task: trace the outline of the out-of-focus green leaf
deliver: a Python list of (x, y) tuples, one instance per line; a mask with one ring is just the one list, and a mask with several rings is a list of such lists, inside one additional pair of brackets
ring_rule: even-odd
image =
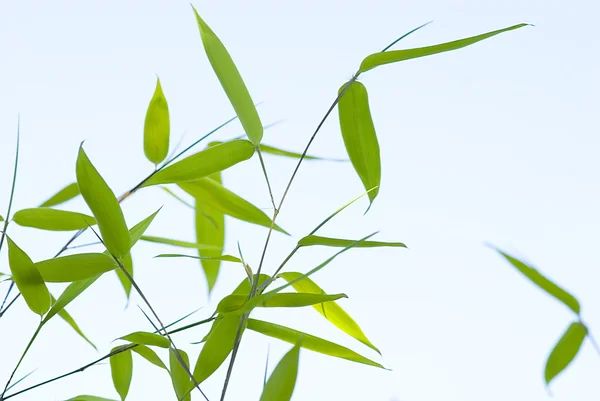
[(351, 361), (381, 368), (384, 368), (380, 364), (358, 354), (350, 349), (315, 336), (286, 327), (271, 323), (250, 318), (248, 319), (247, 328), (265, 335), (285, 341), (292, 344), (296, 344), (301, 342), (301, 347), (310, 350), (327, 355)]
[(146, 332), (138, 331), (119, 338), (122, 340), (128, 341), (132, 343), (153, 346), (157, 346), (163, 348), (169, 348), (170, 342), (167, 338), (157, 334)]
[[(313, 246), (318, 245), (322, 246), (339, 247), (345, 247), (357, 241), (355, 240), (342, 239), (323, 237), (314, 235), (310, 235), (301, 239), (298, 243), (299, 246)], [(383, 247), (401, 247), (406, 248), (406, 245), (400, 242), (390, 242), (368, 241), (363, 241), (358, 244), (354, 247), (360, 248)]]
[(28, 255), (20, 248), (7, 236), (8, 244), (8, 250), (9, 264), (13, 279), (29, 308), (35, 313), (41, 316), (45, 314), (50, 308), (51, 304), (51, 296), (41, 275)]
[(95, 218), (86, 214), (43, 207), (44, 208), (34, 208), (24, 209), (16, 212), (13, 218), (16, 223), (22, 226), (53, 231), (73, 231), (85, 228), (96, 224)]
[(40, 207), (49, 207), (58, 205), (68, 201), (79, 195), (80, 193), (77, 183), (71, 183), (62, 189), (54, 195), (40, 205)]
[[(115, 269), (118, 278), (125, 292), (127, 300), (129, 299), (131, 292), (132, 287), (132, 283), (124, 272), (120, 269)], [(129, 273), (129, 275), (133, 277), (134, 274), (133, 269), (133, 262), (132, 257), (130, 252), (122, 260), (122, 265), (125, 270)]]
[(295, 386), (297, 377), (299, 361), (300, 345), (296, 344), (280, 361), (272, 373), (263, 390), (260, 401), (288, 401), (291, 399)]
[(2, 217), (0, 214), (0, 222), (4, 221), (3, 215)]
[(59, 257), (38, 262), (35, 265), (45, 282), (71, 282), (88, 279), (119, 267), (113, 258), (103, 253), (82, 253)]
[[(329, 295), (325, 294), (303, 293), (282, 293), (271, 296), (264, 300), (255, 302), (252, 300), (248, 301), (248, 308), (261, 307), (302, 307), (315, 305), (335, 301), (342, 298), (347, 298), (346, 294), (337, 294)], [(217, 313), (227, 313), (239, 309), (246, 304), (247, 296), (243, 295), (230, 295), (223, 298), (218, 304), (217, 309)], [(261, 300), (260, 295), (255, 298)]]
[(80, 148), (76, 166), (77, 180), (79, 188), (84, 199), (96, 219), (101, 234), (104, 242), (108, 250), (115, 256), (120, 258), (124, 256), (129, 252), (131, 245), (131, 240), (122, 211), (114, 194), (88, 158), (82, 146)]
[[(313, 306), (317, 311), (338, 328), (347, 334), (371, 348), (379, 353), (381, 352), (374, 346), (366, 336), (360, 327), (351, 316), (346, 313), (336, 302), (328, 302)], [(325, 291), (319, 287), (316, 283), (309, 278), (305, 278), (299, 281), (295, 281), (303, 275), (297, 272), (286, 272), (278, 275), (288, 282), (295, 282), (291, 285), (296, 291), (304, 293), (325, 294)]]
[(577, 299), (572, 295), (545, 277), (534, 268), (496, 248), (496, 250), (520, 272), (540, 288), (560, 301), (577, 314), (580, 314), (581, 308)]
[[(182, 365), (176, 354), (177, 351), (171, 348), (169, 351), (169, 359), (171, 379), (178, 401), (191, 401), (191, 395), (189, 391), (193, 384), (186, 370)], [(189, 368), (189, 358), (186, 352), (179, 350), (178, 351), (181, 358)]]
[(81, 395), (67, 400), (65, 401), (114, 401), (116, 400), (96, 396), (88, 395)]
[(212, 245), (194, 243), (183, 241), (165, 238), (152, 236), (142, 236), (139, 238), (143, 241), (157, 243), (181, 247), (186, 248), (192, 248), (205, 250), (214, 250), (219, 249)]
[(137, 346), (131, 349), (131, 350), (135, 352), (141, 356), (149, 362), (163, 369), (168, 370), (166, 366), (154, 351), (148, 347), (140, 344), (137, 345)]
[(360, 178), (366, 190), (374, 189), (368, 193), (371, 204), (377, 196), (381, 179), (381, 172), (380, 151), (377, 136), (371, 115), (366, 87), (361, 82), (353, 81), (342, 86), (339, 91), (340, 95), (344, 91), (338, 105), (340, 126), (344, 143), (349, 157), (356, 172)]
[(178, 183), (196, 180), (224, 170), (250, 158), (254, 155), (255, 147), (248, 140), (234, 140), (212, 147), (206, 149), (190, 156), (159, 171), (141, 186), (144, 187), (160, 184)]
[(144, 131), (144, 151), (147, 158), (155, 164), (161, 163), (168, 155), (170, 132), (169, 110), (167, 101), (161, 86), (160, 79), (157, 78), (155, 91), (148, 107), (145, 120)]
[(178, 254), (160, 254), (155, 256), (155, 258), (180, 258), (180, 257), (196, 259), (214, 261), (224, 261), (238, 263), (243, 263), (240, 259), (234, 256), (230, 255), (224, 255), (212, 257), (206, 257), (190, 255)]
[(545, 381), (547, 385), (566, 368), (567, 368), (577, 355), (582, 345), (584, 340), (588, 333), (587, 327), (582, 322), (575, 322), (571, 324), (552, 350), (547, 360), (544, 373)]
[(233, 313), (222, 317), (222, 318), (214, 321), (211, 331), (200, 353), (194, 369), (193, 375), (197, 383), (200, 384), (213, 374), (221, 365), (232, 351), (242, 315)]
[[(131, 350), (127, 350), (110, 356), (110, 360), (111, 374), (114, 387), (118, 394), (120, 395), (121, 401), (125, 400), (129, 390), (131, 382), (133, 365)], [(120, 346), (112, 349), (111, 353), (118, 350), (125, 346)]]
[[(58, 315), (75, 330), (76, 333), (78, 334), (88, 343), (95, 349), (98, 350), (94, 343), (90, 341), (88, 337), (84, 334), (75, 321), (70, 315), (63, 307), (58, 311)], [(52, 303), (55, 304), (56, 300), (52, 296)], [(44, 324), (47, 320), (45, 317)]]
[[(201, 203), (224, 213), (225, 214), (243, 221), (263, 226), (269, 228), (271, 225), (271, 219), (261, 210), (215, 181), (210, 179), (205, 178), (189, 182), (178, 184), (183, 190), (194, 197), (197, 203)], [(288, 233), (275, 224), (274, 229), (283, 233)]]
[(254, 145), (258, 145), (262, 139), (263, 133), (263, 127), (254, 103), (242, 78), (231, 57), (221, 41), (207, 24), (203, 20), (194, 8), (194, 11), (203, 44), (208, 58), (212, 67), (232, 105), (249, 139)]
[(436, 45), (418, 48), (383, 52), (375, 53), (368, 56), (362, 61), (359, 72), (362, 73), (381, 65), (422, 57), (455, 50), (463, 48), (501, 33), (521, 28), (530, 24), (519, 24), (510, 27), (494, 31), (484, 34), (463, 39)]

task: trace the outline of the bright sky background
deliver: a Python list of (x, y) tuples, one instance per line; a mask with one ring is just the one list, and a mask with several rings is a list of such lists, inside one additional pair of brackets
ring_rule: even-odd
[[(382, 363), (393, 371), (385, 371), (304, 351), (294, 400), (469, 401), (548, 400), (542, 377), (546, 355), (574, 317), (565, 307), (536, 289), (484, 244), (488, 241), (527, 259), (579, 298), (589, 327), (600, 336), (598, 229), (600, 222), (598, 175), (600, 168), (597, 110), (600, 90), (596, 1), (484, 1), (305, 1), (299, 2), (193, 2), (228, 48), (247, 84), (265, 124), (287, 119), (265, 132), (264, 143), (300, 151), (338, 91), (366, 55), (379, 50), (401, 34), (431, 19), (436, 21), (395, 47), (416, 47), (457, 39), (524, 22), (537, 25), (499, 36), (463, 50), (379, 68), (364, 75), (382, 151), (383, 178), (379, 198), (365, 217), (365, 199), (346, 211), (323, 230), (323, 235), (359, 238), (378, 229), (380, 240), (404, 241), (410, 249), (351, 250), (313, 277), (327, 292), (346, 292), (350, 298), (340, 302), (383, 353)], [(4, 1), (0, 6), (0, 213), (5, 215), (13, 163), (17, 115), (21, 113), (21, 156), (14, 209), (33, 207), (73, 180), (77, 148), (82, 139), (93, 162), (118, 195), (135, 184), (153, 168), (142, 153), (143, 121), (158, 73), (170, 106), (173, 148), (183, 134), (187, 145), (234, 114), (207, 60), (189, 3), (176, 1), (84, 2), (78, 1)], [(142, 301), (135, 295), (126, 311), (124, 294), (113, 273), (105, 276), (67, 309), (101, 350), (98, 354), (57, 317), (45, 328), (16, 377), (37, 369), (20, 388), (74, 369), (109, 351), (113, 339), (136, 330), (152, 330), (136, 306)], [(245, 276), (238, 266), (226, 264), (210, 303), (197, 261), (152, 259), (155, 254), (179, 250), (140, 242), (133, 253), (137, 281), (166, 322), (204, 306), (192, 319), (198, 320), (211, 314), (217, 299), (230, 292)], [(303, 165), (278, 221), (295, 236), (275, 235), (266, 262), (266, 272), (272, 272), (298, 239), (334, 210), (364, 190), (349, 163), (308, 162)], [(258, 400), (269, 343), (271, 369), (290, 345), (248, 331), (233, 373), (228, 400)], [(148, 234), (193, 241), (193, 213), (157, 189), (146, 189), (123, 204), (130, 226), (165, 205)], [(583, 401), (599, 399), (600, 358), (587, 341), (573, 366), (552, 385), (555, 400)], [(13, 399), (18, 400), (63, 400), (83, 393), (115, 398), (108, 363)], [(21, 300), (0, 322), (1, 341), (0, 376), (3, 385), (38, 322)], [(374, 359), (379, 356), (334, 328), (311, 309), (259, 312), (257, 316), (336, 341)], [(175, 400), (168, 375), (134, 355), (134, 377), (128, 400)], [(271, 206), (256, 157), (225, 172), (225, 185), (262, 208)], [(52, 256), (71, 235), (10, 227), (11, 236), (37, 261)], [(228, 219), (227, 251), (233, 254), (238, 239), (248, 260), (256, 267), (267, 229)], [(310, 152), (321, 156), (346, 157), (335, 113), (320, 133)], [(270, 156), (267, 162), (278, 199), (296, 162)], [(336, 251), (317, 248), (300, 252), (288, 267), (306, 272)], [(176, 344), (196, 358), (205, 328), (175, 336)], [(217, 400), (225, 372), (223, 367), (202, 386), (212, 401)], [(238, 122), (213, 137), (223, 140), (243, 134)], [(86, 211), (80, 198), (64, 208)], [(0, 269), (8, 271), (4, 250)]]

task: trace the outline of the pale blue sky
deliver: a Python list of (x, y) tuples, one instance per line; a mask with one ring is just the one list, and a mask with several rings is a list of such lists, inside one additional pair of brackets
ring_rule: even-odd
[[(588, 1), (432, 1), (193, 2), (200, 13), (228, 47), (255, 101), (264, 101), (259, 110), (264, 123), (288, 119), (265, 133), (264, 143), (300, 151), (340, 87), (355, 71), (363, 57), (382, 48), (405, 31), (432, 19), (436, 22), (399, 44), (397, 48), (434, 44), (525, 22), (537, 25), (505, 34), (457, 52), (382, 67), (360, 77), (369, 90), (372, 111), (382, 150), (383, 178), (379, 198), (365, 217), (366, 200), (347, 210), (322, 231), (324, 235), (359, 238), (377, 229), (381, 240), (403, 241), (411, 248), (350, 251), (313, 277), (327, 292), (346, 292), (350, 298), (340, 302), (382, 351), (388, 372), (304, 351), (301, 355), (301, 368), (294, 400), (499, 401), (509, 399), (535, 401), (548, 399), (541, 376), (547, 354), (573, 318), (567, 309), (529, 284), (483, 243), (492, 242), (530, 261), (578, 297), (590, 328), (600, 335), (598, 230), (600, 219), (597, 173), (600, 169), (597, 109), (599, 104), (597, 2)], [(234, 113), (207, 61), (189, 3), (176, 1), (20, 1), (2, 1), (0, 15), (0, 213), (5, 214), (13, 160), (17, 114), (21, 113), (22, 148), (15, 209), (35, 206), (73, 179), (76, 151), (82, 139), (92, 161), (119, 195), (153, 169), (142, 153), (143, 119), (158, 73), (170, 105), (173, 147), (183, 133), (187, 144), (228, 118)], [(211, 314), (215, 302), (245, 277), (239, 267), (227, 265), (209, 304), (197, 262), (151, 259), (156, 254), (176, 250), (142, 243), (134, 251), (136, 278), (166, 322), (204, 305), (196, 320)], [(278, 221), (295, 237), (275, 236), (264, 268), (270, 273), (300, 237), (332, 211), (363, 191), (349, 164), (308, 162), (302, 168)], [(114, 274), (107, 274), (68, 309), (86, 333), (106, 352), (114, 339), (131, 331), (151, 329), (136, 307), (137, 295), (128, 309)], [(44, 330), (20, 370), (21, 375), (38, 368), (23, 386), (60, 374), (99, 356), (58, 318)], [(193, 241), (193, 214), (157, 189), (148, 189), (123, 204), (130, 225), (166, 204), (148, 233)], [(290, 346), (250, 332), (245, 336), (229, 390), (229, 400), (250, 400), (259, 398), (267, 346), (271, 343), (271, 367)], [(555, 400), (598, 400), (600, 359), (587, 342), (572, 367), (552, 385)], [(14, 400), (60, 400), (84, 393), (116, 398), (107, 363)], [(3, 383), (37, 323), (21, 301), (0, 322), (3, 344), (0, 373)], [(378, 357), (308, 310), (264, 311), (256, 315), (342, 343), (372, 358)], [(136, 357), (130, 400), (175, 399), (168, 375)], [(256, 158), (224, 173), (226, 185), (264, 209), (271, 206)], [(12, 228), (12, 236), (36, 260), (51, 257), (70, 235)], [(256, 265), (267, 230), (228, 219), (227, 251), (234, 252), (237, 239), (252, 265)], [(335, 114), (314, 143), (311, 153), (332, 157), (346, 156)], [(268, 156), (267, 163), (279, 199), (295, 162)], [(288, 267), (306, 272), (332, 253), (332, 249), (312, 249), (296, 256)], [(176, 344), (196, 358), (203, 329), (175, 336)], [(226, 369), (221, 369), (202, 386), (212, 401), (217, 399)], [(217, 135), (218, 140), (241, 135), (241, 126), (236, 123)], [(80, 198), (64, 207), (74, 210), (86, 210)]]

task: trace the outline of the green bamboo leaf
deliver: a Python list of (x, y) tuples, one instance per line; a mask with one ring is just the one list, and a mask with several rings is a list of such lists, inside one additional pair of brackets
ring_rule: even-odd
[(418, 58), (459, 49), (466, 47), (499, 34), (521, 28), (530, 24), (519, 24), (510, 27), (475, 36), (441, 44), (418, 48), (391, 51), (375, 53), (368, 56), (362, 61), (359, 72), (362, 73), (379, 66), (390, 63), (398, 62), (410, 59)]
[(51, 296), (41, 275), (28, 255), (20, 248), (6, 235), (8, 243), (9, 264), (13, 279), (29, 308), (35, 313), (41, 316), (45, 314), (50, 308), (51, 304)]
[[(174, 349), (170, 349), (169, 352), (170, 373), (173, 386), (178, 400), (181, 401), (191, 401), (190, 389), (193, 385), (186, 369), (185, 370), (176, 354)], [(181, 358), (189, 368), (189, 358), (186, 352), (178, 349), (179, 355)]]
[(71, 398), (65, 401), (114, 401), (116, 400), (96, 396), (88, 395), (80, 395), (73, 398)]
[[(63, 308), (57, 314), (68, 324), (69, 324), (74, 331), (95, 349), (97, 350), (97, 348), (93, 342), (84, 334), (70, 314)], [(52, 296), (52, 302), (53, 304), (57, 301)], [(44, 321), (48, 321), (45, 318)]]
[(262, 139), (263, 133), (263, 127), (254, 103), (240, 74), (231, 57), (221, 41), (207, 24), (203, 21), (194, 7), (194, 11), (203, 44), (208, 58), (212, 67), (232, 105), (250, 141), (257, 146)]
[(59, 210), (46, 207), (24, 209), (15, 213), (13, 220), (18, 224), (22, 226), (53, 231), (73, 231), (85, 228), (96, 224), (95, 217), (84, 214), (75, 212)]
[(147, 158), (155, 164), (161, 163), (167, 156), (169, 147), (170, 125), (168, 104), (160, 83), (160, 80), (157, 76), (156, 88), (147, 110), (144, 127), (144, 151)]
[[(115, 269), (118, 278), (125, 292), (127, 300), (129, 299), (131, 294), (132, 284), (126, 274), (120, 269)], [(133, 269), (133, 262), (132, 257), (130, 252), (121, 261), (124, 269), (129, 273), (129, 275), (133, 277), (134, 274)]]
[(383, 366), (347, 348), (315, 336), (283, 326), (268, 322), (257, 320), (252, 318), (248, 319), (247, 328), (265, 335), (285, 341), (292, 344), (296, 344), (301, 341), (301, 347), (310, 350), (326, 355), (376, 367), (383, 368)]
[(169, 348), (170, 342), (167, 338), (157, 334), (146, 332), (141, 331), (137, 331), (129, 334), (125, 336), (118, 338), (132, 343), (153, 346), (157, 346), (163, 348)]
[[(129, 391), (132, 377), (132, 371), (133, 367), (132, 354), (130, 349), (110, 356), (110, 360), (111, 374), (114, 387), (121, 399), (121, 401), (124, 401)], [(111, 352), (114, 352), (126, 346), (119, 346), (112, 349)]]
[(377, 188), (372, 188), (355, 198), (338, 209), (321, 222), (321, 223), (314, 228), (309, 235), (313, 235), (315, 233), (332, 219), (338, 214), (340, 213), (346, 208), (354, 203), (358, 200), (372, 191), (376, 189)]
[(59, 257), (34, 263), (36, 267), (46, 282), (71, 282), (88, 279), (119, 267), (113, 258), (103, 253), (83, 253)]
[(3, 215), (2, 217), (0, 214), (0, 222), (4, 221)]
[(371, 115), (366, 87), (361, 82), (353, 81), (342, 86), (339, 91), (341, 98), (338, 105), (340, 126), (344, 143), (349, 157), (356, 172), (360, 178), (366, 190), (374, 189), (368, 193), (371, 205), (378, 194), (381, 177), (380, 149)]
[(219, 249), (215, 246), (211, 245), (194, 243), (183, 241), (165, 238), (161, 237), (149, 236), (141, 236), (141, 240), (143, 241), (168, 245), (176, 246), (186, 248), (192, 248), (205, 250), (214, 250)]
[(346, 294), (337, 294), (329, 295), (325, 294), (303, 293), (283, 293), (281, 294), (275, 294), (264, 299), (257, 297), (258, 301), (253, 300), (248, 301), (247, 295), (230, 295), (223, 298), (219, 303), (216, 310), (219, 313), (228, 313), (237, 310), (246, 305), (245, 311), (257, 307), (301, 307), (317, 305), (327, 302), (332, 302), (342, 298), (347, 298)]
[(241, 317), (241, 314), (228, 314), (219, 319), (214, 321), (211, 331), (198, 357), (194, 370), (193, 375), (197, 383), (201, 384), (217, 370), (229, 355), (233, 348)]
[[(251, 289), (251, 285), (248, 279), (243, 279), (240, 283), (234, 290), (230, 295), (242, 295), (247, 297), (250, 293)], [(253, 280), (258, 279), (258, 287), (259, 287), (272, 277), (265, 274), (261, 274), (257, 277), (255, 273), (253, 276)]]
[[(259, 147), (260, 151), (264, 153), (279, 156), (287, 157), (291, 158), (298, 159), (302, 157), (302, 153), (299, 153), (285, 150), (264, 144), (260, 144)], [(334, 161), (339, 162), (348, 160), (330, 158), (326, 158), (309, 155), (305, 155), (304, 160), (311, 160)], [(218, 141), (214, 141), (208, 144), (214, 146), (225, 142)]]
[[(381, 354), (378, 348), (374, 346), (366, 336), (360, 327), (349, 314), (335, 302), (328, 302), (317, 305), (313, 305), (314, 309), (318, 312), (334, 325), (347, 334)], [(325, 291), (309, 278), (305, 278), (298, 281), (294, 281), (302, 276), (302, 273), (294, 272), (287, 272), (277, 275), (289, 283), (293, 281), (292, 287), (297, 291), (303, 293), (325, 294)]]
[(143, 184), (142, 187), (160, 184), (177, 183), (191, 181), (206, 177), (215, 173), (220, 172), (252, 157), (255, 149), (251, 142), (245, 140), (234, 140), (217, 146), (211, 147), (192, 155), (159, 171)]
[(496, 248), (497, 253), (498, 252), (507, 260), (520, 272), (540, 288), (560, 301), (577, 314), (580, 315), (581, 308), (577, 299), (572, 295), (545, 277), (534, 268)]
[[(310, 235), (303, 238), (298, 242), (298, 246), (314, 246), (318, 245), (322, 246), (339, 247), (345, 247), (357, 241), (355, 240), (342, 239), (323, 237), (314, 235)], [(398, 242), (390, 242), (368, 241), (363, 241), (354, 247), (360, 248), (383, 247), (399, 247), (406, 248), (405, 244)]]
[(154, 351), (148, 347), (140, 344), (137, 345), (137, 346), (131, 349), (131, 350), (135, 352), (141, 356), (149, 362), (163, 369), (168, 370), (166, 366)]
[(155, 256), (155, 258), (178, 258), (180, 257), (196, 259), (214, 261), (224, 261), (238, 263), (243, 263), (240, 259), (234, 256), (230, 255), (224, 255), (212, 257), (204, 257), (191, 255), (177, 254), (160, 254)]
[(52, 196), (38, 207), (49, 207), (58, 205), (68, 201), (81, 194), (80, 193), (77, 183), (71, 183)]
[(127, 228), (123, 214), (115, 195), (90, 161), (82, 147), (80, 146), (76, 169), (78, 186), (84, 199), (97, 221), (98, 226), (104, 242), (110, 252), (117, 257), (121, 258), (127, 254), (131, 246), (131, 238)]
[(288, 401), (291, 399), (295, 386), (298, 372), (300, 345), (296, 344), (280, 361), (269, 378), (263, 390), (260, 401)]
[(551, 381), (559, 375), (563, 370), (567, 368), (577, 355), (582, 345), (584, 340), (588, 333), (587, 327), (582, 322), (575, 322), (571, 324), (552, 350), (547, 360), (544, 375), (546, 384), (549, 385)]
[[(214, 180), (204, 178), (190, 182), (182, 183), (178, 184), (183, 190), (195, 198), (197, 203), (201, 203), (217, 210), (237, 219), (269, 228), (271, 225), (271, 219), (261, 210), (247, 201), (226, 188)], [(285, 234), (290, 234), (275, 224), (274, 229)]]

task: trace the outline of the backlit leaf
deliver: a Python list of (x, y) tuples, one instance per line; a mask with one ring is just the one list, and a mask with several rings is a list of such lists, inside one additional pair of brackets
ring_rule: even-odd
[(561, 338), (559, 340), (550, 354), (546, 363), (544, 375), (546, 384), (548, 384), (566, 368), (567, 368), (577, 355), (588, 332), (587, 327), (580, 322), (573, 322), (568, 328)]
[(368, 193), (371, 205), (378, 194), (381, 177), (380, 149), (371, 115), (366, 87), (358, 81), (354, 81), (341, 87), (339, 93), (345, 92), (339, 101), (338, 107), (341, 132), (347, 153), (354, 168), (366, 190), (374, 189)]
[(250, 141), (255, 145), (259, 144), (263, 135), (263, 127), (255, 106), (243, 80), (231, 57), (221, 41), (211, 29), (194, 9), (195, 14), (202, 41), (209, 61), (233, 107)]
[(40, 205), (40, 207), (49, 207), (58, 205), (68, 201), (68, 200), (72, 199), (80, 194), (79, 188), (77, 183), (71, 183), (62, 189), (54, 195)]
[(144, 151), (147, 158), (156, 165), (160, 163), (168, 156), (169, 145), (170, 125), (168, 104), (161, 86), (160, 80), (157, 77), (156, 88), (147, 110), (144, 127)]
[(131, 349), (134, 353), (135, 352), (141, 356), (149, 362), (163, 369), (167, 370), (167, 368), (163, 362), (153, 350), (146, 346), (139, 344)]
[(187, 248), (214, 250), (219, 249), (213, 245), (200, 244), (177, 240), (170, 239), (166, 238), (151, 236), (141, 236), (141, 240), (143, 241), (163, 244)]
[(83, 253), (72, 255), (64, 256), (42, 261), (35, 263), (36, 267), (46, 282), (70, 282), (88, 279), (119, 267), (113, 258), (103, 253)]
[[(59, 316), (68, 324), (72, 327), (74, 331), (95, 349), (97, 350), (97, 348), (94, 343), (90, 341), (88, 337), (84, 334), (75, 321), (70, 315), (63, 307), (58, 313)], [(53, 300), (52, 298), (53, 303), (55, 302), (54, 298)]]
[(76, 397), (65, 400), (67, 401), (115, 401), (115, 400), (102, 397), (87, 395), (81, 395)]
[[(313, 246), (318, 245), (322, 246), (339, 247), (345, 247), (357, 241), (355, 240), (342, 239), (323, 237), (314, 235), (310, 235), (301, 239), (298, 243), (299, 246)], [(383, 247), (401, 247), (405, 248), (407, 246), (405, 244), (398, 242), (390, 242), (368, 241), (363, 241), (358, 244), (354, 247), (360, 248)]]
[(13, 279), (16, 285), (26, 302), (29, 308), (35, 313), (41, 316), (49, 310), (51, 305), (51, 296), (41, 275), (28, 255), (20, 248), (7, 236), (9, 264)]
[[(347, 298), (346, 294), (337, 294), (329, 295), (325, 294), (303, 293), (283, 293), (270, 296), (263, 300), (260, 295), (248, 301), (247, 306), (245, 310), (251, 309), (255, 307), (302, 307), (315, 305), (335, 301), (342, 298)], [(247, 295), (230, 295), (223, 298), (219, 303), (217, 307), (217, 312), (222, 313), (227, 313), (239, 309), (246, 304), (247, 299)]]
[(261, 396), (260, 401), (288, 401), (291, 399), (295, 386), (297, 377), (299, 361), (300, 346), (297, 343), (280, 361), (269, 378), (265, 386)]
[(115, 195), (89, 160), (82, 147), (80, 146), (76, 169), (78, 186), (85, 201), (95, 217), (104, 242), (108, 250), (117, 257), (123, 257), (128, 253), (131, 246), (131, 238), (127, 228), (123, 214)]
[[(278, 156), (282, 156), (297, 159), (301, 158), (302, 153), (293, 152), (281, 149), (271, 146), (263, 144), (259, 144), (259, 148), (263, 153), (270, 154)], [(336, 161), (344, 161), (346, 160), (326, 158), (309, 155), (305, 155), (304, 160), (313, 160)], [(217, 141), (213, 141), (208, 145), (216, 145), (224, 142)]]
[[(126, 274), (120, 269), (115, 269), (118, 278), (125, 292), (127, 300), (131, 294), (132, 284)], [(121, 260), (123, 268), (129, 273), (129, 275), (133, 277), (134, 274), (133, 269), (133, 262), (132, 257), (130, 252)]]
[[(110, 360), (111, 374), (114, 387), (122, 401), (126, 399), (131, 384), (133, 364), (131, 350), (127, 350), (110, 356)], [(121, 349), (123, 346), (112, 348), (111, 352)]]
[(196, 259), (214, 261), (224, 261), (238, 263), (243, 263), (240, 259), (234, 256), (230, 255), (224, 255), (212, 257), (203, 257), (191, 255), (177, 254), (160, 254), (155, 256), (155, 258), (178, 258), (180, 257)]
[(192, 383), (191, 379), (186, 370), (181, 363), (175, 352), (179, 352), (180, 357), (185, 363), (189, 370), (189, 358), (186, 352), (181, 350), (175, 351), (172, 347), (169, 351), (169, 359), (171, 379), (178, 401), (191, 401), (191, 394), (189, 391), (193, 384)]
[(85, 228), (96, 224), (94, 217), (80, 213), (43, 207), (44, 208), (34, 208), (24, 209), (15, 213), (13, 220), (18, 224), (22, 226), (54, 231), (73, 231)]
[(167, 338), (157, 334), (146, 332), (138, 331), (119, 338), (122, 340), (128, 341), (132, 343), (153, 346), (157, 346), (163, 348), (169, 348), (170, 342)]

